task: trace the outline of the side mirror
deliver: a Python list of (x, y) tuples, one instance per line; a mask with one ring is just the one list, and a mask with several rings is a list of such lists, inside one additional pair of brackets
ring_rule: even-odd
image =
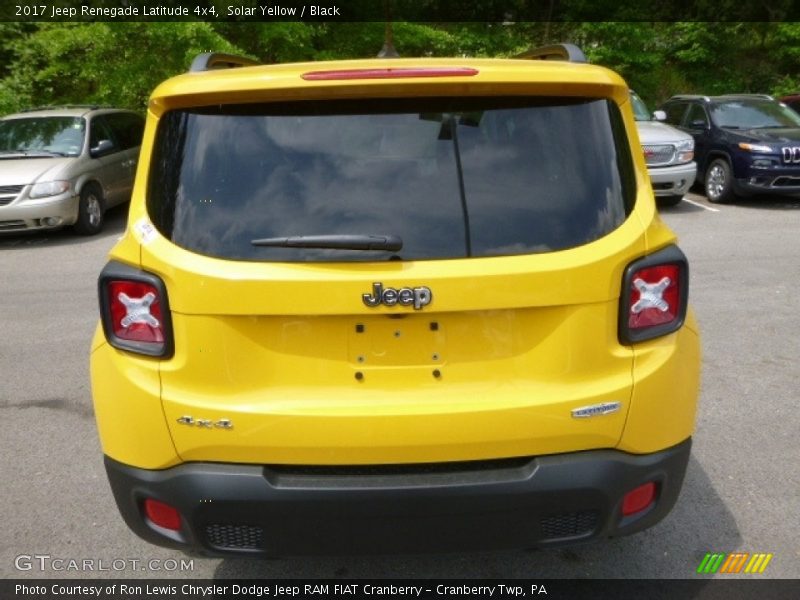
[(690, 122), (690, 129), (695, 130), (704, 130), (708, 129), (708, 124), (705, 120), (701, 119), (697, 119)]
[(661, 110), (657, 110), (653, 112), (653, 118), (657, 121), (666, 121), (667, 117), (665, 111)]
[(96, 146), (90, 149), (89, 153), (92, 158), (97, 158), (108, 154), (112, 152), (115, 148), (113, 142), (109, 140), (105, 139), (104, 140), (100, 140)]

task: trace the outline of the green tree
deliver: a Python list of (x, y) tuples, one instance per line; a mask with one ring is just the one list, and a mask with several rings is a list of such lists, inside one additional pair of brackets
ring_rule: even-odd
[(11, 50), (15, 57), (2, 84), (0, 96), (0, 112), (7, 112), (34, 105), (81, 103), (110, 104), (143, 110), (150, 92), (160, 81), (184, 71), (196, 54), (211, 49), (232, 52), (242, 52), (204, 23), (96, 23), (41, 24), (27, 36), (11, 42)]
[[(217, 51), (245, 54), (266, 63), (374, 57), (383, 45), (386, 24), (377, 20), (358, 23), (307, 22), (241, 22), (203, 23), (0, 23), (0, 114), (35, 105), (66, 103), (102, 103), (142, 109), (153, 88), (162, 80), (186, 70), (194, 56), (202, 52)], [(394, 43), (401, 56), (512, 56), (530, 47), (562, 41), (573, 42), (583, 48), (592, 62), (617, 70), (652, 106), (677, 93), (718, 94), (736, 92), (786, 93), (800, 89), (800, 23), (792, 22), (584, 22), (516, 22), (508, 21), (445, 23), (393, 22)], [(590, 0), (550, 0), (536, 9), (544, 14), (594, 10)], [(433, 2), (424, 0), (419, 5), (398, 0), (394, 10), (421, 10)], [(382, 15), (385, 5), (372, 0), (353, 0)], [(770, 3), (771, 12), (788, 10), (783, 0)], [(712, 0), (701, 0), (696, 11), (712, 11)], [(504, 5), (518, 12), (528, 5), (522, 0)], [(495, 1), (482, 9), (497, 12), (503, 7)], [(465, 19), (475, 16), (464, 6)]]

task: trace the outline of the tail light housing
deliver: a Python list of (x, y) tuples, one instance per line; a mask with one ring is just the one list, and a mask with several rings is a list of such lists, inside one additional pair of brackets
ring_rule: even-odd
[(618, 330), (620, 342), (624, 344), (631, 344), (666, 335), (678, 330), (685, 322), (688, 300), (688, 263), (685, 256), (677, 246), (668, 246), (667, 248), (633, 262), (626, 268), (623, 279), (620, 298), (620, 309)]
[(101, 320), (105, 336), (110, 345), (119, 349), (154, 357), (167, 358), (171, 356), (174, 348), (173, 343), (171, 317), (166, 288), (162, 280), (156, 275), (139, 270), (117, 262), (109, 262), (99, 276), (98, 286)]

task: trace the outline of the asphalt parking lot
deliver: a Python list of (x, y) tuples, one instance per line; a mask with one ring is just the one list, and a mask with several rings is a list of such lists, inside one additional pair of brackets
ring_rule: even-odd
[[(797, 578), (800, 574), (800, 445), (798, 406), (800, 339), (800, 199), (756, 199), (734, 205), (710, 206), (702, 196), (691, 195), (680, 205), (662, 210), (663, 219), (677, 232), (691, 265), (691, 298), (703, 332), (704, 364), (701, 403), (692, 457), (684, 489), (673, 513), (656, 527), (636, 536), (565, 549), (510, 553), (415, 557), (287, 559), (274, 561), (194, 559), (191, 568), (180, 569), (181, 554), (148, 545), (134, 536), (120, 519), (107, 484), (93, 418), (88, 373), (88, 348), (97, 318), (95, 282), (107, 252), (124, 229), (125, 208), (111, 211), (106, 231), (92, 239), (75, 238), (69, 231), (33, 236), (0, 237), (0, 455), (0, 506), (4, 525), (0, 530), (0, 577), (213, 577), (326, 578), (339, 577), (492, 578), (535, 577), (691, 578), (706, 552), (766, 552), (775, 555), (762, 577)], [(94, 571), (54, 570), (52, 559), (91, 561)]]

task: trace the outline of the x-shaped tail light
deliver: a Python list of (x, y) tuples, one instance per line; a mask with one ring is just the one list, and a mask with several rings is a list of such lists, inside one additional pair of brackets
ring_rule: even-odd
[(640, 294), (639, 300), (631, 306), (631, 312), (637, 314), (649, 308), (655, 308), (662, 312), (669, 310), (669, 304), (664, 298), (664, 292), (668, 288), (672, 281), (669, 277), (663, 277), (659, 282), (650, 284), (639, 278), (634, 280), (633, 284)]
[(126, 328), (134, 324), (141, 323), (154, 327), (159, 327), (161, 322), (151, 314), (150, 308), (156, 298), (155, 293), (149, 292), (140, 298), (132, 298), (121, 291), (118, 295), (119, 301), (123, 304), (126, 310), (126, 315), (121, 320), (120, 324)]

